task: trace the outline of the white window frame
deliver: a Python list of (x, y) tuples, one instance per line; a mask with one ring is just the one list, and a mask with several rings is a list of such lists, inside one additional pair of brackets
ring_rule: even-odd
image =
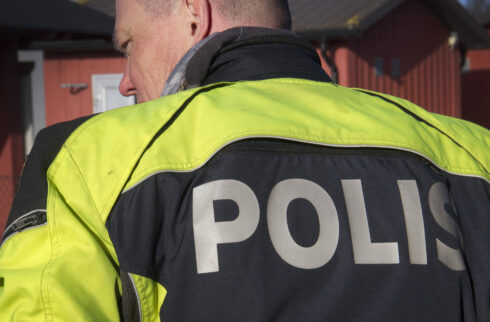
[(30, 97), (31, 101), (22, 105), (23, 120), (24, 142), (25, 155), (29, 154), (34, 142), (34, 139), (39, 131), (45, 127), (46, 127), (45, 110), (45, 98), (44, 75), (44, 55), (43, 51), (37, 50), (18, 50), (18, 62), (31, 62), (35, 65), (29, 77), (30, 79)]
[[(105, 112), (111, 109), (106, 106), (107, 101), (106, 96), (106, 89), (110, 87), (118, 86), (123, 74), (94, 74), (91, 76), (92, 84), (93, 110), (93, 114)], [(126, 106), (136, 104), (135, 96), (131, 96), (125, 98), (127, 102)]]

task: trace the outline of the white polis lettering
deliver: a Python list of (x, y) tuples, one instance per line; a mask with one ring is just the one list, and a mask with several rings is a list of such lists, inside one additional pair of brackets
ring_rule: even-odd
[[(438, 182), (433, 184), (429, 191), (429, 204), (432, 215), (439, 226), (458, 240), (462, 248), (463, 246), (463, 240), (461, 231), (453, 218), (446, 211), (445, 206), (450, 207), (455, 214), (457, 214), (454, 205), (450, 198), (448, 189), (442, 182)], [(465, 265), (462, 252), (458, 249), (454, 249), (448, 246), (438, 239), (436, 239), (438, 256), (438, 259), (449, 268), (456, 271), (460, 271), (465, 270)]]
[[(219, 180), (202, 185), (193, 189), (193, 226), (197, 266), (197, 270), (199, 274), (204, 273), (219, 272), (219, 266), (217, 246), (219, 244), (240, 242), (249, 238), (255, 231), (259, 222), (260, 212), (257, 199), (253, 191), (245, 184), (239, 181), (233, 180)], [(238, 205), (239, 211), (238, 217), (234, 221), (215, 222), (213, 200), (232, 200)]]
[[(313, 269), (318, 268), (328, 263), (334, 254), (338, 244), (339, 236), (339, 221), (337, 211), (333, 201), (329, 194), (317, 184), (307, 180), (301, 179), (289, 179), (278, 183), (272, 190), (269, 199), (267, 209), (267, 219), (270, 236), (273, 246), (281, 258), (292, 266), (304, 269)], [(306, 200), (312, 204), (315, 209), (319, 219), (319, 236), (317, 241), (312, 247), (302, 247), (295, 242), (288, 227), (287, 216), (288, 205), (294, 200), (302, 198)]]
[[(302, 179), (291, 179), (280, 182), (272, 189), (267, 206), (267, 223), (271, 240), (275, 250), (284, 261), (298, 268), (311, 269), (320, 267), (329, 262), (336, 252), (339, 240), (339, 218), (334, 202), (328, 193), (316, 183)], [(234, 180), (219, 180), (196, 187), (193, 191), (193, 227), (195, 242), (197, 268), (198, 274), (219, 272), (218, 244), (242, 242), (252, 236), (259, 223), (260, 212), (257, 198), (253, 191), (244, 183)], [(345, 199), (354, 255), (354, 263), (359, 264), (399, 264), (398, 242), (372, 243), (361, 180), (341, 180)], [(427, 265), (426, 237), (420, 196), (416, 180), (397, 180), (405, 222), (410, 264)], [(295, 242), (289, 229), (287, 218), (287, 210), (290, 203), (299, 198), (304, 199), (311, 203), (315, 209), (319, 220), (319, 237), (312, 247), (302, 247)], [(456, 215), (455, 207), (451, 201), (447, 187), (439, 181), (430, 188), (428, 198), (430, 210), (437, 224), (459, 241), (462, 249), (463, 243), (462, 233), (455, 221), (444, 208), (449, 206)], [(450, 269), (460, 271), (465, 269), (462, 250), (452, 248), (436, 238), (438, 259)], [(237, 204), (239, 211), (238, 216), (235, 220), (223, 222), (215, 222), (213, 202), (217, 200), (231, 200)]]
[(427, 265), (427, 260), (426, 243), (424, 223), (421, 202), (417, 185), (415, 180), (399, 180), (397, 181), (400, 193), (406, 226), (410, 263), (412, 264)]
[(354, 260), (356, 264), (399, 264), (398, 243), (372, 243), (371, 240), (367, 216), (361, 182), (361, 180), (341, 180), (346, 203), (354, 255)]

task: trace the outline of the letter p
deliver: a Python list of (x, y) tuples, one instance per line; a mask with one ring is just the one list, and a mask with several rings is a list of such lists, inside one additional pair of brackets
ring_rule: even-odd
[[(193, 228), (195, 245), (197, 269), (198, 274), (217, 272), (219, 271), (219, 265), (217, 245), (219, 244), (240, 242), (249, 238), (255, 231), (258, 225), (260, 216), (260, 211), (257, 199), (253, 191), (245, 184), (239, 181), (233, 180), (218, 180), (201, 185), (193, 189)], [(213, 202), (216, 200), (231, 200), (236, 203), (239, 209), (238, 217), (234, 221), (215, 222)]]

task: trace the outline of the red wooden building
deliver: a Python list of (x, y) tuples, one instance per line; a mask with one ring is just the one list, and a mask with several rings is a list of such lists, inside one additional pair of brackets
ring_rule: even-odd
[[(490, 49), (482, 49), (478, 50), (472, 50), (467, 52), (466, 57), (467, 57), (462, 76), (463, 118), (479, 124), (490, 130)], [(490, 18), (488, 22), (484, 24), (488, 33), (490, 34)]]
[(341, 2), (334, 0), (289, 0), (293, 16), (293, 28), (316, 44), (326, 70), (343, 86), (365, 88), (390, 94), (405, 98), (431, 111), (457, 117), (464, 115), (462, 110), (461, 87), (461, 67), (462, 55), (467, 49), (490, 46), (490, 38), (478, 24), (456, 0), (345, 0)]
[[(37, 132), (48, 125), (92, 113), (92, 96), (90, 89), (93, 74), (103, 76), (108, 73), (122, 73), (124, 61), (123, 57), (112, 50), (111, 38), (114, 22), (112, 17), (92, 9), (64, 0), (17, 0), (0, 2), (0, 72), (2, 76), (0, 90), (2, 96), (0, 126), (0, 231), (2, 231), (22, 169), (25, 157), (29, 151)], [(103, 95), (110, 90), (109, 86), (99, 86)]]

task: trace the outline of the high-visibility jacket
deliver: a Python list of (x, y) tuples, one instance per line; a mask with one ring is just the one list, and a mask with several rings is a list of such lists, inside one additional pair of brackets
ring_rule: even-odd
[(220, 83), (97, 115), (81, 125), (65, 143), (49, 169), (47, 209), (25, 215), (7, 228), (0, 250), (0, 321), (117, 321), (123, 317), (144, 321), (167, 320), (311, 320), (486, 321), (490, 320), (490, 203), (489, 198), (490, 132), (471, 123), (428, 112), (405, 100), (372, 92), (301, 79), (272, 79), (268, 80)]

